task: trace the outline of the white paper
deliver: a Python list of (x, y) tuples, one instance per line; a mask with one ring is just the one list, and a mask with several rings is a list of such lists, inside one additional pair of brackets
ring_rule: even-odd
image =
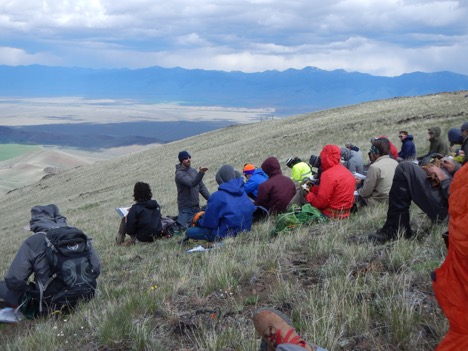
[(216, 243), (206, 244), (211, 246), (205, 247), (201, 245), (185, 251), (186, 253), (197, 252), (202, 252), (207, 251), (221, 247), (224, 245), (224, 242), (214, 242)]
[(202, 252), (207, 251), (213, 249), (211, 248), (205, 248), (201, 245), (198, 246), (186, 251), (187, 253), (196, 252)]
[(366, 179), (366, 175), (356, 172), (353, 172), (353, 176), (356, 178), (361, 179)]
[(122, 218), (128, 215), (128, 214), (130, 207), (119, 207), (115, 209), (117, 213), (118, 213), (121, 218)]

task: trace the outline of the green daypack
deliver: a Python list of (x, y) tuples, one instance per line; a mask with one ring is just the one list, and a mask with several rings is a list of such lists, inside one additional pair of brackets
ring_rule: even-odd
[(274, 230), (271, 234), (276, 235), (282, 232), (289, 231), (303, 225), (309, 225), (315, 223), (322, 222), (326, 221), (326, 217), (321, 213), (321, 211), (314, 207), (309, 204), (306, 204), (301, 207), (296, 205), (291, 206), (286, 213), (283, 213), (277, 216)]

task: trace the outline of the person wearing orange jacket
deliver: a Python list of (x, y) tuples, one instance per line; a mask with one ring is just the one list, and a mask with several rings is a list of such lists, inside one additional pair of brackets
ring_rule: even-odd
[(455, 175), (451, 183), (449, 201), (449, 220), (448, 253), (442, 265), (432, 273), (433, 288), (439, 305), (449, 322), (449, 328), (447, 333), (442, 341), (435, 350), (438, 351), (449, 351), (468, 350), (468, 231), (466, 225), (468, 221), (468, 166), (465, 164)]
[(312, 186), (306, 196), (306, 201), (319, 210), (329, 218), (343, 219), (349, 217), (354, 201), (354, 193), (356, 185), (356, 181), (352, 173), (340, 163), (341, 155), (341, 151), (339, 146), (330, 144), (326, 144), (320, 153), (321, 163), (323, 170), (320, 180), (320, 185), (316, 186)]

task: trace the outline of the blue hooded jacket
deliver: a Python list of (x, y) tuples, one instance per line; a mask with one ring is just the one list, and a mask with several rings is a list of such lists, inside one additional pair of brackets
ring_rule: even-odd
[(415, 158), (416, 158), (416, 149), (413, 140), (413, 136), (409, 134), (408, 134), (406, 138), (403, 140), (401, 149), (399, 153), (398, 152), (398, 157), (402, 158), (404, 160), (411, 160)]
[(258, 186), (262, 183), (268, 180), (268, 176), (262, 169), (258, 168), (256, 169), (255, 169), (252, 175), (246, 182), (244, 186), (245, 191), (248, 196), (254, 199), (256, 199), (258, 192)]
[(223, 238), (227, 236), (234, 236), (241, 231), (250, 231), (252, 223), (252, 217), (255, 207), (247, 195), (244, 190), (243, 178), (235, 178), (219, 185), (218, 190), (209, 197), (205, 213), (199, 223), (200, 227), (208, 228), (212, 230), (212, 234), (217, 237)]

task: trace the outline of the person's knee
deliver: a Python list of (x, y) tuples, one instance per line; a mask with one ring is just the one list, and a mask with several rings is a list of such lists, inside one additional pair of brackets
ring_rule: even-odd
[(22, 297), (22, 293), (11, 290), (7, 287), (5, 281), (0, 281), (0, 299), (4, 300), (7, 303), (12, 306), (18, 306), (21, 298)]

